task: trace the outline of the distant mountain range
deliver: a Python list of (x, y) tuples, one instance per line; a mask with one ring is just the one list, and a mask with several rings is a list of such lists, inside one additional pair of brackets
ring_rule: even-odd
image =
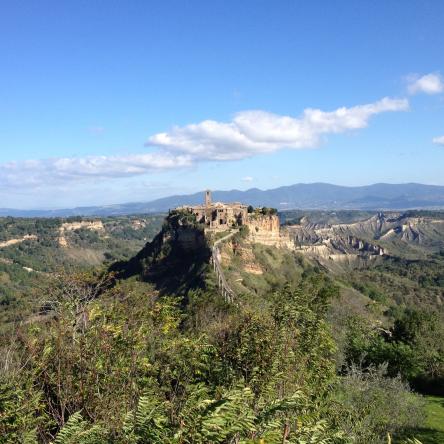
[[(267, 190), (262, 190), (255, 188), (244, 191), (236, 190), (213, 192), (213, 201), (234, 202), (240, 202), (257, 206), (275, 207), (280, 210), (291, 209), (331, 209), (388, 210), (423, 209), (444, 209), (444, 186), (426, 185), (414, 183), (402, 184), (386, 184), (382, 183), (357, 187), (348, 187), (322, 183), (311, 184), (298, 184)], [(149, 202), (120, 204), (104, 206), (80, 207), (71, 209), (49, 210), (26, 210), (0, 209), (0, 216), (31, 217), (105, 216), (110, 216), (166, 212), (170, 209), (183, 205), (195, 205), (203, 202), (203, 191), (189, 195), (177, 195), (154, 200)]]

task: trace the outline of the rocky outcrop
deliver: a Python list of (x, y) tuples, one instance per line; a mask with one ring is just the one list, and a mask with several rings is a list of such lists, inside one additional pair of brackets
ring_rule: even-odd
[(16, 238), (1, 242), (0, 243), (0, 248), (3, 248), (11, 246), (17, 244), (21, 243), (28, 240), (37, 240), (37, 236), (28, 234), (20, 238)]
[(87, 221), (69, 222), (63, 223), (60, 228), (61, 233), (63, 230), (64, 232), (77, 230), (80, 229), (85, 229), (98, 231), (102, 231), (104, 230), (104, 226), (102, 221), (100, 220), (93, 220), (91, 221)]
[(151, 244), (155, 245), (159, 244), (159, 249), (168, 245), (173, 245), (177, 248), (188, 254), (192, 254), (197, 250), (205, 246), (207, 242), (203, 231), (189, 227), (178, 227), (174, 230), (164, 230), (156, 236)]
[[(347, 241), (349, 246), (350, 246), (355, 250), (372, 254), (377, 255), (384, 255), (384, 249), (380, 246), (366, 241), (358, 238), (354, 236), (348, 236)], [(341, 241), (342, 243), (342, 238)]]
[(68, 222), (64, 223), (60, 226), (59, 231), (58, 243), (60, 247), (65, 248), (69, 247), (69, 243), (67, 239), (66, 234), (72, 231), (83, 229), (87, 229), (87, 230), (103, 232), (105, 229), (103, 224), (101, 220), (95, 220), (93, 221), (88, 221)]
[(294, 243), (287, 230), (281, 228), (279, 218), (277, 215), (261, 215), (253, 214), (249, 216), (246, 224), (248, 228), (248, 240), (253, 243), (259, 243), (264, 245), (277, 247), (280, 248), (284, 247), (294, 249)]
[(145, 228), (148, 224), (149, 223), (145, 220), (144, 220), (135, 219), (131, 221), (131, 227), (135, 230), (141, 230)]
[[(362, 222), (351, 224), (343, 224), (331, 225), (313, 224), (303, 217), (301, 224), (290, 226), (288, 229), (295, 243), (295, 249), (300, 252), (319, 261), (329, 267), (332, 262), (349, 265), (371, 259), (373, 257), (381, 256), (385, 254), (384, 248), (376, 243), (356, 235), (364, 233)], [(379, 224), (378, 220), (366, 221), (374, 228)], [(364, 231), (368, 234), (368, 225)]]
[(351, 223), (335, 224), (313, 224), (305, 217), (301, 219), (299, 224), (292, 225), (288, 228), (296, 245), (296, 250), (315, 258), (325, 263), (333, 262), (349, 263), (372, 260), (380, 256), (406, 254), (407, 249), (412, 254), (420, 253), (422, 245), (433, 246), (438, 252), (444, 243), (444, 222), (439, 219), (428, 217), (412, 217), (407, 214), (395, 213), (386, 214), (379, 213), (369, 218)]
[(152, 241), (147, 243), (139, 253), (128, 261), (114, 263), (109, 270), (119, 278), (127, 278), (138, 275), (140, 279), (154, 284), (161, 294), (186, 294), (191, 288), (203, 288), (205, 284), (205, 273), (211, 257), (211, 250), (202, 227), (192, 218), (187, 214), (172, 212), (167, 217), (161, 230)]

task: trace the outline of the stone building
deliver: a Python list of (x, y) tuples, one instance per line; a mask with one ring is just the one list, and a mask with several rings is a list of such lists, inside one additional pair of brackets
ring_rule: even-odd
[(205, 193), (204, 204), (195, 206), (184, 206), (177, 209), (191, 211), (196, 217), (198, 223), (204, 224), (206, 231), (223, 231), (233, 227), (241, 226), (247, 224), (248, 215), (247, 206), (238, 202), (232, 203), (212, 202), (211, 191), (207, 190)]

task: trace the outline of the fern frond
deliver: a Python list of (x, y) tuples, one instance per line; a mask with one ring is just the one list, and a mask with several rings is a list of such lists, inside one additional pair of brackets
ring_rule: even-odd
[(127, 414), (124, 423), (123, 429), (126, 439), (131, 443), (143, 443), (148, 442), (154, 444), (162, 444), (167, 442), (167, 418), (164, 410), (164, 405), (160, 403), (153, 396), (145, 395), (139, 399), (138, 405), (136, 410)]
[(27, 432), (23, 435), (21, 443), (24, 444), (36, 444), (38, 443), (37, 438), (37, 432), (35, 429)]
[(87, 421), (83, 420), (80, 412), (76, 412), (69, 418), (67, 422), (57, 435), (53, 444), (106, 444), (105, 432), (100, 425), (95, 425), (91, 426)]
[(181, 427), (174, 437), (175, 442), (191, 443), (195, 444), (212, 443), (216, 444), (228, 442), (235, 437), (245, 435), (254, 431), (255, 427), (254, 421), (255, 417), (250, 405), (253, 395), (249, 388), (236, 389), (229, 391), (222, 395), (220, 399), (208, 399), (206, 389), (201, 386), (197, 386), (180, 413), (180, 421)]

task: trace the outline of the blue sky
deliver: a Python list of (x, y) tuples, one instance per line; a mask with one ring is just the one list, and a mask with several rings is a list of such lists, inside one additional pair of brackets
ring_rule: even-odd
[(0, 18), (0, 207), (50, 208), (150, 200), (175, 193), (187, 193), (203, 189), (268, 188), (302, 182), (327, 182), (345, 185), (415, 182), (444, 185), (444, 3), (440, 1), (218, 1), (41, 1), (2, 2)]

